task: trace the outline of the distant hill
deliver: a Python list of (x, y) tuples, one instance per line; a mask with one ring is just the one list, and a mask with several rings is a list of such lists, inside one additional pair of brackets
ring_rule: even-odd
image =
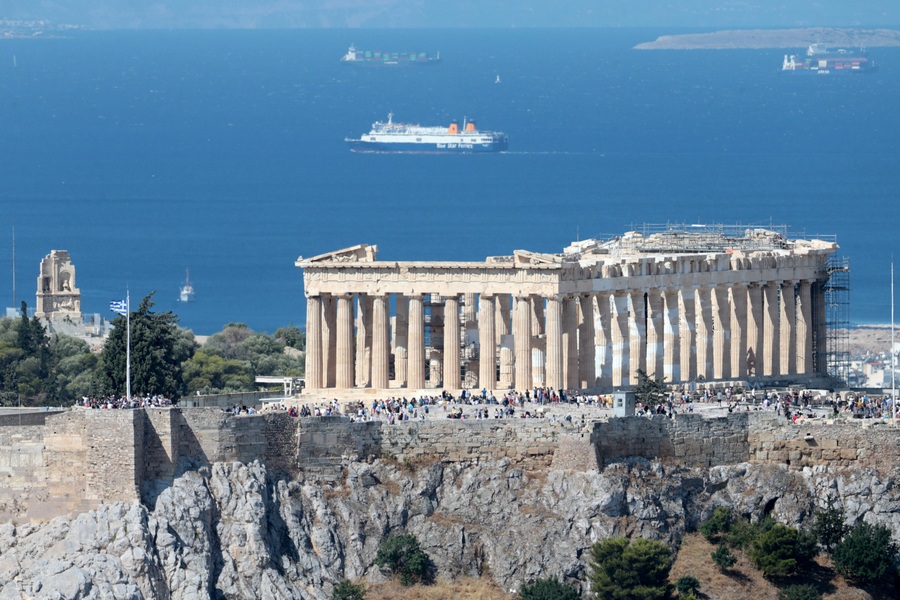
[(890, 29), (872, 29), (826, 28), (818, 28), (732, 30), (709, 33), (659, 36), (655, 41), (638, 44), (635, 48), (645, 50), (713, 49), (802, 48), (816, 42), (829, 46), (857, 47), (900, 46), (900, 30)]

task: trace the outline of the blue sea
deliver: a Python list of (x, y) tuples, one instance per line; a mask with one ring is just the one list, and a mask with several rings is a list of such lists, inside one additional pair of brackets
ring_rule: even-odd
[[(350, 30), (83, 32), (66, 39), (0, 40), (0, 275), (0, 306), (12, 305), (12, 232), (15, 228), (16, 296), (33, 306), (39, 261), (54, 248), (71, 252), (84, 312), (108, 315), (108, 302), (130, 293), (133, 304), (155, 290), (156, 310), (172, 310), (197, 334), (212, 334), (230, 322), (243, 322), (259, 332), (305, 322), (302, 274), (294, 260), (361, 243), (378, 244), (381, 259), (477, 260), (522, 249), (555, 253), (575, 239), (617, 234), (646, 223), (786, 224), (797, 236), (834, 235), (851, 263), (851, 320), (857, 323), (890, 321), (890, 262), (897, 249), (896, 228), (900, 214), (900, 48), (871, 48), (882, 70), (866, 76), (791, 76), (779, 72), (784, 50), (635, 51), (633, 45), (674, 31), (626, 29), (560, 30)], [(437, 126), (464, 117), (509, 134), (510, 152), (501, 155), (373, 155), (349, 153), (342, 139), (360, 134), (392, 111), (396, 120)], [(362, 49), (441, 52), (441, 65), (403, 69), (353, 68), (338, 61), (351, 43)], [(196, 303), (175, 302), (187, 268), (196, 291)]]

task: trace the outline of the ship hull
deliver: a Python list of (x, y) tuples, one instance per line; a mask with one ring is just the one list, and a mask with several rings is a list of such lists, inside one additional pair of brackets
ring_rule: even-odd
[(434, 142), (423, 143), (417, 142), (386, 142), (368, 141), (356, 139), (348, 139), (346, 140), (352, 152), (369, 153), (418, 153), (443, 154), (492, 153), (507, 151), (508, 145), (506, 140), (497, 140), (486, 143)]

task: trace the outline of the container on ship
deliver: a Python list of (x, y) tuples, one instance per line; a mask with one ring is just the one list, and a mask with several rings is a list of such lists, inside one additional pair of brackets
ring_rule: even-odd
[(862, 73), (870, 72), (876, 69), (875, 61), (869, 59), (866, 53), (863, 49), (855, 51), (842, 48), (838, 49), (831, 49), (817, 43), (809, 46), (806, 53), (806, 59), (795, 55), (785, 55), (781, 72), (818, 74), (825, 75), (833, 74)]
[(370, 66), (392, 66), (425, 65), (440, 63), (440, 52), (433, 56), (425, 52), (388, 52), (367, 50), (363, 51), (357, 49), (351, 45), (346, 53), (340, 59), (343, 64)]
[(369, 132), (357, 138), (345, 138), (353, 152), (412, 153), (477, 153), (506, 151), (508, 147), (508, 138), (504, 132), (478, 130), (474, 120), (464, 120), (461, 128), (458, 121), (454, 121), (448, 126), (424, 126), (393, 122), (391, 112), (386, 122), (376, 121)]

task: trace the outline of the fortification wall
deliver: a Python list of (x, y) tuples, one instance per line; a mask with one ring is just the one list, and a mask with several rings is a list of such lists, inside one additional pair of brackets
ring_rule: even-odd
[(136, 411), (95, 411), (77, 409), (68, 412), (27, 415), (22, 417), (12, 416), (0, 418), (0, 477), (4, 478), (0, 491), (0, 518), (22, 520), (46, 520), (60, 514), (90, 510), (107, 501), (122, 500), (128, 502), (136, 500), (143, 471), (142, 451), (143, 439), (143, 419)]
[(681, 414), (672, 420), (665, 416), (617, 418), (595, 424), (591, 439), (597, 449), (598, 463), (602, 465), (636, 456), (667, 461), (676, 461), (686, 466), (699, 467), (744, 462), (750, 458), (750, 448), (748, 438), (749, 422), (755, 415), (741, 413), (713, 419), (705, 418), (698, 414)]
[(751, 460), (795, 467), (826, 465), (838, 467), (856, 466), (884, 470), (892, 468), (894, 462), (888, 458), (895, 455), (900, 444), (900, 429), (875, 421), (819, 420), (787, 425), (783, 420), (756, 420), (748, 435)]

